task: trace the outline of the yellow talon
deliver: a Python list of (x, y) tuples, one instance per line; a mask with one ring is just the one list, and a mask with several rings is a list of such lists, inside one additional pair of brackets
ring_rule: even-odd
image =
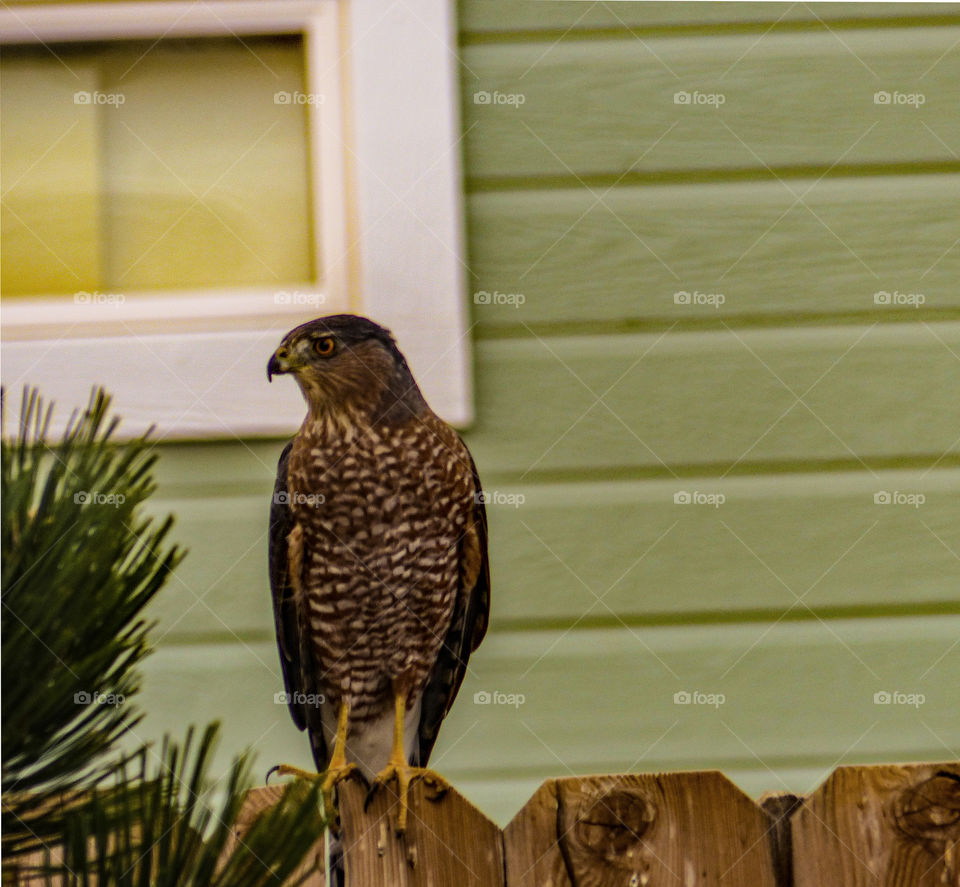
[(422, 779), (433, 785), (439, 794), (446, 792), (450, 787), (449, 783), (441, 776), (428, 768), (414, 767), (407, 762), (404, 752), (403, 733), (406, 691), (395, 688), (395, 718), (392, 750), (386, 766), (376, 775), (367, 801), (379, 787), (386, 786), (391, 780), (396, 779), (399, 810), (396, 832), (399, 836), (406, 832), (409, 804), (409, 787), (414, 780)]
[(392, 761), (376, 775), (371, 791), (371, 795), (379, 786), (386, 786), (392, 779), (396, 778), (399, 809), (396, 833), (402, 835), (406, 832), (409, 804), (409, 788), (414, 780), (421, 779), (432, 785), (439, 796), (446, 792), (451, 786), (442, 776), (427, 768), (413, 767), (402, 760), (398, 762)]
[(347, 761), (345, 753), (349, 711), (349, 704), (345, 701), (341, 703), (338, 715), (338, 723), (333, 752), (327, 768), (323, 773), (314, 773), (294, 766), (283, 764), (273, 767), (268, 774), (276, 773), (281, 776), (290, 776), (311, 781), (322, 779), (322, 789), (325, 807), (333, 811), (333, 791), (338, 784), (346, 778), (356, 769), (356, 765)]

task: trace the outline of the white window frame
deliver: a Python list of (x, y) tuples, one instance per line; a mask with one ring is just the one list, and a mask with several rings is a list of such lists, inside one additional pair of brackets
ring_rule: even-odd
[[(84, 402), (92, 384), (104, 384), (113, 395), (127, 437), (156, 423), (161, 439), (198, 439), (286, 435), (294, 431), (304, 415), (302, 399), (290, 379), (268, 387), (264, 365), (283, 332), (311, 317), (344, 311), (362, 313), (393, 330), (429, 402), (446, 420), (463, 427), (473, 419), (466, 299), (454, 0), (402, 0), (391, 5), (375, 0), (218, 0), (213, 2), (129, 2), (15, 6), (0, 10), (0, 42), (26, 44), (182, 37), (301, 34), (305, 45), (306, 92), (324, 95), (323, 103), (307, 105), (315, 265), (323, 270), (324, 280), (282, 287), (296, 294), (280, 305), (274, 297), (280, 287), (205, 288), (165, 293), (124, 293), (123, 304), (78, 304), (73, 295), (6, 299), (3, 312), (3, 379), (14, 407), (21, 384), (39, 384), (45, 397), (58, 402), (59, 425), (73, 406)], [(96, 377), (79, 377), (77, 369), (96, 365)]]

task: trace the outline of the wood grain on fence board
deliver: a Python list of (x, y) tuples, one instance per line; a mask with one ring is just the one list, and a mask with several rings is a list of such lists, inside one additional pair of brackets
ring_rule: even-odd
[[(395, 833), (397, 796), (389, 786), (370, 796), (367, 784), (355, 774), (338, 788), (339, 825), (335, 833), (343, 849), (347, 887), (436, 887), (442, 885), (489, 887), (614, 887), (677, 884), (728, 887), (958, 887), (960, 877), (960, 760), (942, 763), (840, 766), (808, 797), (768, 792), (756, 803), (718, 771), (614, 774), (550, 779), (542, 784), (503, 831), (453, 788), (439, 794), (420, 781), (412, 786), (409, 828), (404, 836)], [(275, 785), (250, 789), (233, 827), (233, 838), (223, 855), (233, 852), (257, 817), (278, 802), (285, 786)], [(304, 887), (323, 887), (325, 835), (321, 833), (290, 883), (301, 875)], [(5, 866), (4, 883), (16, 887), (37, 882)]]
[(719, 772), (707, 771), (686, 773), (577, 777), (556, 780), (545, 784), (504, 830), (508, 887), (611, 887), (630, 884), (685, 884), (763, 887), (774, 887), (771, 848), (768, 837), (773, 824), (769, 817)]
[(387, 885), (393, 887), (439, 887), (446, 884), (467, 887), (502, 887), (504, 868), (502, 834), (499, 828), (453, 788), (439, 796), (420, 779), (411, 784), (408, 830), (404, 836), (396, 835), (397, 800), (393, 783), (377, 791), (367, 804), (368, 789), (361, 779), (352, 779), (341, 784), (338, 791), (347, 885)]
[(838, 768), (822, 786), (804, 801), (792, 819), (795, 887), (912, 887), (958, 887), (960, 883), (960, 762)]

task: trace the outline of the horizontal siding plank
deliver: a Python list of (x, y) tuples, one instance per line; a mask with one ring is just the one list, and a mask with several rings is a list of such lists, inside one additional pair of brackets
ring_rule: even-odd
[[(909, 607), (921, 604), (960, 608), (960, 470), (930, 472), (882, 472), (875, 478), (868, 473), (666, 481), (636, 481), (520, 487), (503, 492), (520, 492), (522, 505), (496, 504), (488, 507), (494, 591), (493, 622), (607, 620), (683, 620), (685, 615), (781, 611), (793, 605), (793, 617), (810, 617), (810, 609)], [(909, 494), (925, 496), (922, 505), (877, 505), (874, 496), (880, 492)], [(725, 497), (720, 506), (675, 503), (674, 497), (685, 492)]]
[[(896, 609), (959, 607), (957, 576), (960, 553), (960, 469), (930, 471), (896, 471), (744, 477), (516, 485), (487, 484), (494, 595), (493, 626), (625, 620), (634, 623), (757, 617), (793, 606), (792, 618), (811, 618), (809, 607), (819, 612), (889, 612)], [(259, 495), (155, 500), (152, 510), (179, 516), (174, 536), (192, 551), (151, 607), (151, 616), (160, 620), (159, 634), (182, 640), (212, 635), (270, 636), (272, 621), (266, 565), (268, 489)], [(721, 506), (674, 503), (677, 492), (722, 494)], [(880, 492), (925, 496), (919, 507), (902, 504), (877, 505), (873, 497)]]
[[(286, 440), (245, 440), (181, 443), (160, 442), (154, 447), (158, 458), (155, 473), (161, 497), (169, 498), (220, 495), (227, 496), (250, 493), (269, 497), (275, 479), (277, 464)], [(158, 430), (162, 436), (164, 430), (161, 426)], [(291, 435), (297, 430), (291, 427)]]
[[(723, 768), (757, 756), (766, 763), (848, 751), (860, 736), (854, 752), (907, 760), (930, 751), (937, 743), (921, 720), (950, 744), (960, 739), (955, 713), (960, 673), (960, 616), (721, 627), (717, 626), (496, 634), (472, 665), (443, 742), (443, 749), (469, 729), (475, 767), (486, 759), (497, 770), (499, 745), (509, 741), (511, 766), (566, 766), (576, 772), (614, 772), (625, 769), (675, 769), (690, 763)], [(875, 692), (923, 693), (926, 699), (922, 707), (875, 705)], [(725, 695), (722, 706), (674, 704), (674, 692), (695, 691)], [(473, 704), (475, 693), (525, 694), (522, 706)]]
[(149, 616), (159, 622), (157, 629), (160, 636), (186, 638), (212, 634), (262, 632), (272, 630), (273, 620), (267, 566), (268, 538), (268, 517), (272, 484), (259, 495), (237, 496), (209, 494), (205, 497), (171, 499), (158, 496), (150, 503), (150, 512), (159, 516), (174, 513), (176, 522), (170, 538), (187, 549), (188, 555), (147, 610)]
[(642, 465), (667, 471), (672, 465), (707, 465), (725, 471), (742, 462), (783, 461), (797, 463), (828, 459), (938, 458), (957, 445), (956, 405), (960, 402), (960, 323), (940, 323), (654, 334), (487, 341), (477, 349), (478, 424), (466, 437), (480, 466), (526, 473), (549, 470), (625, 469)]
[[(920, 299), (905, 300), (903, 296), (922, 295), (922, 310), (960, 307), (957, 207), (960, 203), (960, 175), (933, 175), (796, 181), (617, 187), (600, 204), (588, 189), (473, 193), (469, 199), (469, 242), (475, 295), (473, 313), (481, 331), (494, 332), (516, 325), (616, 321), (686, 321), (768, 315), (783, 319), (801, 314), (874, 313), (879, 320), (899, 308), (917, 312)], [(891, 293), (890, 304), (875, 304), (877, 292)], [(677, 302), (676, 293), (690, 293), (689, 303)]]
[[(493, 633), (475, 655), (461, 693), (441, 735), (432, 763), (449, 778), (493, 778), (689, 768), (752, 769), (760, 761), (775, 773), (835, 761), (943, 759), (946, 746), (957, 746), (956, 687), (960, 685), (960, 616), (928, 618), (843, 620), (828, 623)], [(150, 739), (219, 717), (225, 726), (220, 761), (248, 745), (259, 751), (258, 777), (277, 761), (310, 766), (308, 745), (274, 695), (282, 686), (273, 644), (163, 647), (147, 661), (141, 703), (148, 716), (137, 729), (137, 738)], [(724, 694), (722, 706), (674, 704), (674, 692)], [(874, 704), (875, 692), (924, 694), (921, 706)], [(523, 701), (482, 703), (477, 693), (523, 694)]]
[(947, 3), (819, 3), (812, 8), (803, 4), (731, 2), (622, 2), (597, 4), (573, 3), (568, 0), (542, 0), (519, 2), (504, 0), (461, 0), (459, 7), (459, 27), (461, 32), (478, 34), (517, 31), (606, 29), (631, 28), (641, 33), (648, 28), (733, 24), (737, 25), (781, 22), (832, 23), (853, 22), (864, 19), (906, 18), (960, 15), (960, 5)]
[[(659, 171), (757, 169), (785, 167), (931, 162), (955, 163), (960, 131), (955, 85), (960, 78), (959, 27), (869, 29), (845, 33), (842, 42), (829, 32), (766, 36), (758, 41), (756, 35), (651, 38), (562, 43), (545, 50), (540, 43), (468, 46), (464, 51), (463, 103), (467, 178), (561, 176), (596, 175)], [(876, 91), (924, 96), (923, 106), (874, 104)], [(723, 95), (723, 104), (675, 104), (676, 92)], [(523, 95), (522, 104), (476, 103), (477, 92)]]

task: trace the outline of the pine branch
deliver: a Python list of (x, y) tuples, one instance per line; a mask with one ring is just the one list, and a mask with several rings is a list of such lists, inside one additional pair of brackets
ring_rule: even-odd
[(211, 782), (208, 773), (218, 725), (210, 725), (195, 748), (192, 728), (182, 747), (166, 739), (158, 756), (146, 746), (124, 756), (118, 742), (141, 718), (131, 700), (140, 687), (136, 668), (149, 651), (144, 610), (184, 555), (166, 542), (173, 518), (158, 523), (143, 516), (142, 505), (154, 489), (151, 470), (156, 458), (145, 436), (120, 446), (110, 440), (118, 421), (108, 417), (109, 397), (95, 389), (86, 410), (74, 414), (60, 442), (48, 442), (50, 414), (35, 391), (25, 391), (17, 433), (2, 440), (0, 552), (2, 556), (2, 790), (3, 867), (5, 883), (27, 872), (45, 873), (49, 885), (95, 884), (125, 887), (255, 887), (287, 881), (323, 832), (319, 786), (292, 785), (275, 807), (260, 815), (238, 845), (232, 833), (250, 780), (249, 757), (237, 758), (221, 786)]
[(62, 865), (52, 865), (47, 882), (70, 887), (90, 882), (119, 887), (255, 887), (284, 884), (294, 875), (308, 850), (322, 834), (324, 823), (319, 813), (320, 785), (291, 784), (278, 804), (256, 819), (242, 841), (234, 845), (233, 828), (250, 781), (250, 766), (246, 757), (235, 760), (221, 787), (222, 799), (215, 810), (212, 798), (219, 786), (207, 777), (218, 726), (209, 726), (195, 749), (191, 730), (183, 747), (166, 741), (155, 766), (150, 765), (150, 754), (144, 748), (133, 765), (134, 774), (120, 773), (113, 791), (103, 795), (95, 793), (84, 808), (67, 818), (61, 846), (66, 848)]
[(84, 412), (74, 415), (60, 442), (48, 443), (49, 415), (36, 391), (24, 391), (20, 425), (14, 438), (2, 441), (2, 610), (3, 691), (2, 730), (3, 852), (18, 853), (36, 847), (59, 799), (105, 778), (116, 764), (112, 756), (120, 739), (141, 717), (129, 701), (139, 687), (135, 667), (148, 654), (147, 623), (140, 614), (181, 559), (183, 553), (163, 543), (172, 525), (172, 516), (159, 524), (141, 516), (141, 506), (154, 489), (150, 471), (155, 458), (145, 437), (117, 446), (110, 441), (118, 420), (107, 420), (109, 397), (97, 389)]

